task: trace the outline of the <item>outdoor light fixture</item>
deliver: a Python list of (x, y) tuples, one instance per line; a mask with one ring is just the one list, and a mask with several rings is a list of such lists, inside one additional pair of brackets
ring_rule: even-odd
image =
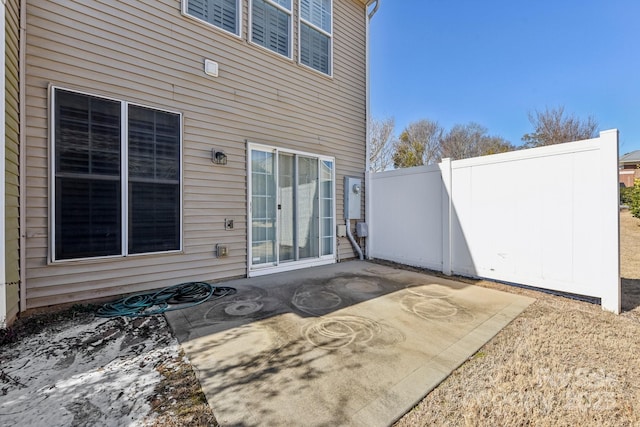
[(212, 149), (212, 163), (220, 165), (226, 165), (227, 163), (227, 155), (222, 151), (217, 151), (216, 149)]

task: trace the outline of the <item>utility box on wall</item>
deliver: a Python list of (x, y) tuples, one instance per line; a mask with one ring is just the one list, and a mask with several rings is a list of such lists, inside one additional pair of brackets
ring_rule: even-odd
[(362, 179), (353, 177), (345, 177), (345, 185), (344, 189), (345, 199), (345, 218), (352, 219), (362, 219), (361, 204), (362, 196)]
[(368, 237), (368, 227), (367, 223), (363, 222), (357, 222), (356, 225), (356, 235), (359, 237)]

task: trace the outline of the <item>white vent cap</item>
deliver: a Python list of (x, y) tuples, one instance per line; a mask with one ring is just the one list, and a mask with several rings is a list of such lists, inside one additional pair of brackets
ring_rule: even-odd
[(218, 63), (207, 59), (205, 59), (204, 64), (204, 72), (208, 75), (214, 77), (218, 77)]

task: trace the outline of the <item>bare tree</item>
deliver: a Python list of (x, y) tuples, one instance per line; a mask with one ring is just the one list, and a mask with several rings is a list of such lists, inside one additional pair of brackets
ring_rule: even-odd
[(393, 161), (394, 167), (400, 168), (432, 164), (440, 160), (441, 143), (444, 130), (437, 122), (424, 119), (409, 124), (403, 131), (394, 145)]
[(483, 141), (483, 146), (481, 155), (486, 155), (497, 154), (516, 150), (516, 147), (507, 140), (501, 137), (497, 136), (488, 136)]
[(368, 130), (369, 134), (369, 168), (371, 172), (378, 172), (383, 171), (392, 165), (392, 160), (393, 148), (392, 143), (393, 133), (395, 126), (395, 121), (392, 116), (391, 118), (377, 119), (374, 118), (370, 121)]
[(535, 130), (531, 133), (525, 134), (522, 138), (524, 146), (528, 148), (581, 140), (595, 137), (598, 128), (598, 124), (594, 117), (590, 116), (584, 121), (572, 114), (565, 114), (564, 106), (559, 107), (550, 109), (548, 108), (541, 112), (536, 110), (535, 113), (529, 113), (529, 120)]
[(470, 123), (466, 125), (457, 125), (453, 126), (443, 139), (442, 144), (442, 156), (445, 158), (450, 158), (454, 160), (480, 156), (480, 147), (482, 138), (486, 135), (487, 129), (475, 123)]
[(488, 129), (474, 122), (464, 125), (456, 125), (446, 134), (442, 140), (442, 157), (455, 160), (505, 152), (514, 150), (513, 145), (501, 137), (493, 136), (488, 136)]

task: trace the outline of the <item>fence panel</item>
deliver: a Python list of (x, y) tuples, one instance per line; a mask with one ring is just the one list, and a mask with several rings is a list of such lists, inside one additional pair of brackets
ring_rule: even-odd
[(601, 133), (599, 138), (576, 142), (457, 161), (444, 161), (438, 166), (414, 168), (373, 174), (370, 181), (372, 198), (370, 256), (461, 275), (480, 277), (601, 298), (603, 307), (617, 313), (620, 309), (618, 189), (618, 133), (614, 130)]
[(373, 193), (371, 199), (371, 236), (370, 247), (375, 245), (374, 249), (370, 249), (375, 258), (384, 259), (410, 265), (439, 270), (442, 270), (442, 199), (443, 187), (440, 170), (436, 165), (391, 171), (373, 175), (370, 181)]

